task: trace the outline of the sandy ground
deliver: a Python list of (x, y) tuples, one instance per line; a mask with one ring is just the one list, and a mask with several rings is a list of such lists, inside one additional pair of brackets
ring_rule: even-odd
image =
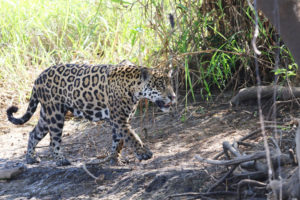
[[(38, 153), (42, 160), (41, 164), (31, 165), (26, 165), (24, 161), (27, 146), (28, 134), (37, 122), (38, 114), (26, 124), (21, 126), (14, 126), (6, 121), (3, 108), (0, 124), (0, 169), (22, 164), (26, 167), (25, 171), (11, 180), (0, 181), (0, 199), (164, 199), (170, 195), (185, 192), (196, 192), (205, 191), (217, 178), (221, 167), (212, 166), (198, 162), (193, 156), (198, 155), (211, 158), (222, 150), (222, 141), (228, 141), (232, 142), (247, 134), (258, 127), (257, 111), (255, 106), (244, 106), (237, 109), (230, 109), (225, 100), (216, 105), (205, 103), (193, 103), (185, 109), (181, 107), (167, 114), (159, 112), (156, 108), (151, 108), (142, 116), (138, 116), (134, 119), (132, 124), (135, 130), (146, 144), (150, 147), (154, 155), (152, 159), (140, 162), (136, 159), (130, 149), (125, 149), (122, 159), (130, 161), (122, 166), (112, 166), (108, 163), (97, 165), (87, 165), (88, 170), (100, 179), (96, 181), (85, 173), (81, 165), (97, 158), (104, 158), (111, 147), (111, 135), (109, 126), (104, 123), (94, 123), (83, 120), (71, 119), (65, 123), (63, 138), (63, 150), (67, 158), (72, 162), (72, 166), (62, 167), (56, 167), (49, 151), (49, 135), (42, 140), (37, 149)], [(24, 112), (26, 108), (22, 108), (19, 113)]]

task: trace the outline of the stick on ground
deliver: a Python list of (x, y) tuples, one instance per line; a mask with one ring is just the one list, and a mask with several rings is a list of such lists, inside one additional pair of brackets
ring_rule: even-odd
[(195, 158), (201, 162), (204, 162), (209, 164), (218, 165), (222, 165), (227, 166), (234, 165), (249, 161), (254, 160), (256, 160), (261, 159), (266, 157), (266, 152), (264, 151), (260, 151), (253, 154), (247, 155), (232, 159), (233, 160), (221, 160), (223, 161), (216, 160), (212, 160), (204, 158), (198, 155), (195, 156)]

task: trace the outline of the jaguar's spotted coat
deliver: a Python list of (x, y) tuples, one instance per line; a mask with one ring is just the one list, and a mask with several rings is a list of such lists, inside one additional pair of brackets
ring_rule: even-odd
[(81, 116), (92, 121), (107, 120), (110, 124), (112, 128), (112, 155), (115, 161), (117, 160), (120, 152), (124, 144), (131, 146), (134, 150), (136, 155), (139, 160), (146, 160), (152, 157), (152, 152), (144, 145), (140, 139), (131, 128), (130, 124), (130, 120), (136, 109), (139, 99), (146, 98), (155, 103), (164, 111), (168, 111), (171, 104), (175, 103), (175, 95), (171, 86), (170, 75), (146, 68), (123, 64), (115, 65), (96, 65), (92, 66), (71, 64), (52, 66), (41, 73), (34, 83), (30, 100), (26, 113), (20, 118), (14, 118), (13, 113), (17, 112), (18, 108), (13, 106), (7, 110), (8, 120), (14, 124), (23, 124), (29, 120), (35, 111), (39, 103), (41, 104), (40, 117), (38, 122), (34, 129), (30, 132), (26, 157), (26, 161), (30, 164), (40, 162), (35, 152), (35, 148), (39, 141), (49, 132), (51, 140), (50, 145), (57, 165), (68, 165), (70, 163), (61, 152), (61, 138), (66, 112), (69, 111), (73, 112), (75, 116)]

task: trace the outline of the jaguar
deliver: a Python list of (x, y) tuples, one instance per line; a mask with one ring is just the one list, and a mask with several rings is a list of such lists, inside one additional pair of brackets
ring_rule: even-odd
[(62, 136), (66, 113), (69, 111), (75, 115), (96, 122), (102, 120), (107, 121), (112, 129), (112, 133), (111, 162), (119, 162), (120, 154), (124, 146), (132, 148), (138, 160), (146, 160), (152, 158), (153, 153), (141, 140), (139, 136), (135, 133), (130, 124), (132, 118), (141, 99), (147, 99), (155, 104), (164, 112), (168, 112), (170, 108), (176, 101), (176, 96), (172, 87), (171, 81), (172, 69), (167, 72), (120, 62), (122, 63), (114, 65), (95, 65), (61, 64), (52, 66), (43, 71), (34, 82), (28, 106), (26, 112), (23, 116), (18, 118), (12, 115), (18, 111), (18, 107), (12, 106), (7, 109), (7, 116), (9, 121), (16, 125), (21, 125), (27, 122), (32, 117), (39, 103), (41, 106), (39, 120), (33, 130), (29, 133), (29, 137), (26, 155), (26, 162), (29, 164), (39, 163), (40, 159), (37, 155), (35, 149), (38, 143), (49, 133), (50, 135), (50, 149), (57, 166), (63, 166), (71, 164), (69, 160), (63, 155), (61, 146)]

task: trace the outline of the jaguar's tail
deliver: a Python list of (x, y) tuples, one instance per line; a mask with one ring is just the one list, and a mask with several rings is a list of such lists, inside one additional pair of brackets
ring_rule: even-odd
[(18, 110), (18, 107), (14, 106), (9, 107), (7, 110), (7, 114), (8, 120), (12, 123), (16, 125), (21, 125), (27, 122), (32, 116), (36, 110), (37, 106), (39, 102), (37, 96), (36, 92), (33, 88), (30, 100), (26, 113), (20, 118), (15, 118), (13, 115), (14, 112), (15, 114)]

